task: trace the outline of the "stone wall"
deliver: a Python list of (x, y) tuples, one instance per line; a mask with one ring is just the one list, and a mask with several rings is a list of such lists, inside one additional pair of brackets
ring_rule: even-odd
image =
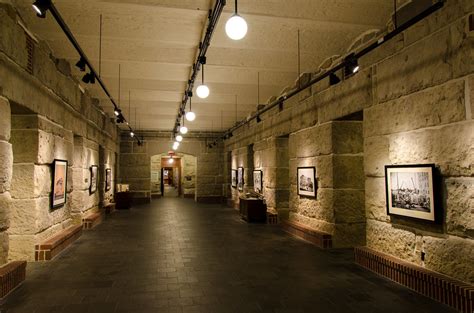
[[(110, 198), (111, 189), (107, 195), (100, 187), (98, 193), (89, 196), (90, 166), (100, 163), (98, 151), (102, 148), (104, 152), (104, 164), (114, 167), (114, 156), (117, 149), (117, 128), (110, 118), (98, 105), (98, 100), (93, 99), (79, 88), (79, 82), (72, 76), (69, 62), (55, 58), (44, 42), (36, 42), (17, 22), (16, 12), (8, 4), (0, 4), (0, 164), (0, 261), (25, 259), (34, 260), (34, 245), (73, 223), (80, 223), (82, 216), (91, 210), (98, 210), (101, 204), (100, 194)], [(65, 205), (56, 209), (51, 209), (50, 200), (52, 177), (51, 164), (55, 158), (68, 160), (67, 196)], [(27, 53), (28, 45), (31, 49), (31, 53)]]
[[(474, 66), (472, 60), (474, 36), (469, 20), (473, 10), (473, 2), (466, 0), (445, 1), (445, 7), (360, 59), (361, 71), (331, 87), (326, 79), (260, 115), (261, 122), (253, 120), (232, 133), (233, 137), (225, 141), (225, 150), (232, 152), (233, 159), (239, 160), (249, 145), (254, 144), (255, 155), (266, 149), (258, 147), (261, 143), (289, 135), (290, 219), (295, 219), (315, 229), (331, 233), (334, 237), (336, 247), (365, 244), (371, 248), (468, 282), (474, 282), (474, 267), (471, 259), (474, 251), (472, 210), (473, 204), (474, 124), (473, 120)], [(441, 175), (443, 220), (441, 225), (427, 223), (420, 220), (390, 216), (386, 212), (384, 166), (395, 164), (423, 164), (434, 163)], [(315, 165), (319, 186), (318, 199), (307, 199), (296, 196), (296, 169), (297, 165)], [(259, 162), (258, 167), (270, 167), (272, 160)]]
[[(120, 163), (119, 178), (121, 183), (130, 184), (130, 189), (133, 194), (136, 203), (143, 202), (149, 202), (151, 198), (151, 174), (152, 164), (151, 160), (152, 156), (163, 155), (167, 155), (171, 148), (173, 141), (170, 140), (170, 134), (147, 132), (144, 136), (143, 144), (139, 147), (137, 142), (123, 133), (120, 145), (119, 165)], [(181, 144), (176, 154), (183, 156), (189, 155), (196, 158), (194, 187), (196, 201), (220, 201), (222, 197), (224, 178), (224, 173), (223, 169), (224, 163), (223, 151), (222, 146), (218, 146), (210, 148), (207, 145), (207, 137), (195, 137), (191, 134), (188, 134)], [(193, 171), (186, 164), (192, 161), (185, 157), (182, 164), (183, 165), (183, 176)], [(188, 194), (190, 194), (192, 188), (193, 180), (186, 182), (182, 185), (188, 189)], [(153, 171), (158, 170), (158, 162), (155, 158), (153, 164)]]

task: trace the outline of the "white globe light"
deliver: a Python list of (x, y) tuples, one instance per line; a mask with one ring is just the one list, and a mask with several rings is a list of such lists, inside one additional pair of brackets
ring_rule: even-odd
[(199, 85), (196, 90), (196, 94), (201, 98), (206, 98), (208, 97), (210, 92), (208, 87), (205, 85)]
[(176, 138), (177, 142), (181, 142), (183, 139), (184, 138), (180, 135), (177, 135)]
[(170, 158), (168, 162), (169, 164), (173, 164), (174, 163), (174, 159), (172, 158)]
[(172, 149), (175, 150), (179, 149), (178, 148), (178, 146), (174, 145), (173, 145)]
[(234, 40), (239, 40), (245, 37), (248, 28), (247, 25), (246, 21), (240, 16), (236, 14), (235, 14), (226, 22), (225, 29), (226, 33), (228, 37)]
[(181, 128), (180, 126), (180, 133), (182, 134), (186, 134), (188, 132), (188, 128), (186, 126), (182, 126)]
[(188, 121), (194, 121), (196, 117), (195, 113), (191, 111), (187, 112), (185, 116)]

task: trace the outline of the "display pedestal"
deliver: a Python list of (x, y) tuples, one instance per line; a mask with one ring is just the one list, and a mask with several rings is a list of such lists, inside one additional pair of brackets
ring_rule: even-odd
[(248, 222), (255, 222), (266, 223), (266, 206), (262, 199), (252, 198), (240, 198), (239, 211), (242, 218)]
[(116, 206), (114, 207), (118, 210), (130, 209), (132, 204), (132, 196), (130, 192), (117, 192), (115, 195), (115, 200)]

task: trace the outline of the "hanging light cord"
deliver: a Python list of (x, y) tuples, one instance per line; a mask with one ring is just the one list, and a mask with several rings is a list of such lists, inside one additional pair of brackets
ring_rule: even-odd
[(235, 0), (235, 15), (239, 14), (238, 13), (238, 11), (237, 0)]

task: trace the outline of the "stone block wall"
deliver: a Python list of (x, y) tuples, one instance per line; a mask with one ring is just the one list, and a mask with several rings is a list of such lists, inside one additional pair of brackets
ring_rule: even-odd
[[(98, 163), (98, 147), (102, 147), (112, 155), (117, 151), (117, 128), (110, 118), (98, 105), (99, 101), (80, 89), (78, 81), (72, 76), (69, 64), (64, 60), (56, 59), (44, 42), (37, 42), (18, 24), (15, 10), (3, 2), (0, 7), (0, 179), (0, 263), (10, 260), (34, 260), (34, 246), (42, 241), (74, 223), (80, 222), (80, 216), (99, 206), (97, 195), (88, 195), (88, 188), (90, 177), (89, 166)], [(52, 176), (51, 164), (55, 158), (68, 160), (67, 204), (52, 211), (50, 203)], [(27, 40), (33, 45), (33, 54), (27, 54)], [(113, 168), (114, 159), (109, 157), (109, 162)]]
[[(368, 247), (467, 282), (474, 282), (474, 268), (472, 257), (474, 250), (472, 209), (473, 205), (474, 123), (473, 119), (474, 67), (472, 60), (474, 34), (471, 20), (474, 4), (467, 0), (446, 1), (443, 8), (360, 59), (361, 71), (331, 87), (325, 79), (261, 115), (261, 122), (254, 120), (234, 131), (233, 137), (225, 141), (225, 150), (237, 157), (248, 145), (255, 144), (255, 151), (265, 150), (258, 147), (261, 142), (289, 134), (290, 180), (290, 219), (295, 219), (313, 228), (333, 234), (336, 246), (352, 246), (366, 243)], [(384, 166), (396, 164), (423, 164), (434, 163), (441, 176), (443, 222), (438, 225), (414, 219), (390, 216), (386, 212)], [(320, 189), (316, 200), (295, 197), (296, 168), (300, 165), (316, 165)], [(364, 118), (352, 125), (348, 120), (356, 113)]]

